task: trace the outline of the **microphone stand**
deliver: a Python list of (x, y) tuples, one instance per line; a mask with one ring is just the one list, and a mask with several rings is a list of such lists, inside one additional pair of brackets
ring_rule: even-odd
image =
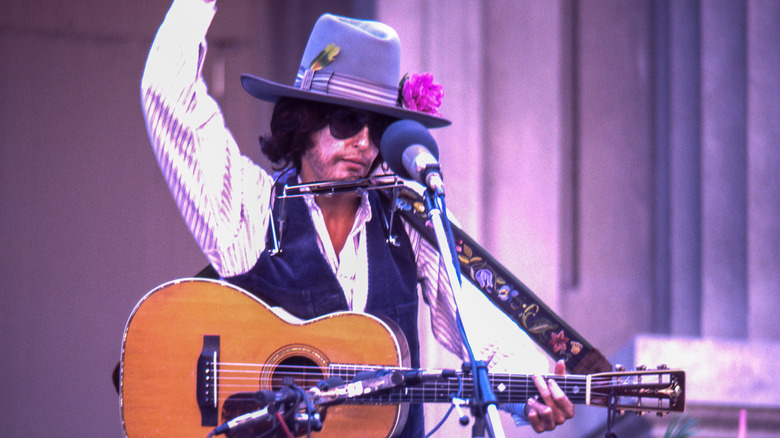
[(491, 438), (505, 438), (504, 433), (497, 410), (497, 400), (492, 390), (488, 376), (486, 364), (482, 361), (476, 360), (464, 327), (459, 308), (458, 299), (462, 294), (460, 270), (449, 220), (446, 217), (446, 208), (444, 200), (444, 189), (439, 170), (438, 165), (428, 165), (424, 171), (424, 178), (426, 189), (424, 197), (427, 205), (429, 216), (433, 224), (437, 242), (442, 257), (445, 257), (445, 265), (455, 301), (456, 311), (456, 322), (469, 357), (471, 372), (473, 373), (474, 397), (472, 404), (472, 412), (475, 418), (474, 424), (472, 428), (472, 437), (485, 437), (486, 430)]

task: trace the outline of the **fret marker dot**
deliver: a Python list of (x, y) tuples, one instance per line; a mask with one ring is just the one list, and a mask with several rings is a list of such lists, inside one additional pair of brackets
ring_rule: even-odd
[(504, 383), (500, 383), (497, 388), (499, 392), (504, 392), (506, 389), (506, 385)]
[(578, 394), (580, 392), (580, 388), (579, 386), (575, 386), (573, 389), (573, 392), (574, 394)]

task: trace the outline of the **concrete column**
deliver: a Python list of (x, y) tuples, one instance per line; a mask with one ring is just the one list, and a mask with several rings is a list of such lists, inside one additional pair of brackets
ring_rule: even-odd
[[(578, 222), (579, 287), (562, 298), (563, 315), (573, 327), (602, 327), (582, 334), (603, 351), (609, 352), (628, 341), (635, 334), (651, 330), (654, 274), (653, 257), (654, 149), (652, 23), (652, 10), (649, 2), (606, 1), (602, 2), (578, 2), (575, 21), (577, 27), (576, 106), (577, 122)], [(627, 319), (617, 315), (630, 315)]]
[(669, 3), (669, 65), (670, 87), (669, 109), (670, 187), (669, 193), (670, 235), (670, 272), (671, 318), (670, 322), (672, 334), (685, 335), (699, 335), (701, 330), (701, 244), (700, 223), (701, 219), (700, 178), (700, 85), (699, 0), (682, 0)]
[(745, 2), (719, 1), (701, 2), (702, 42), (702, 214), (702, 272), (703, 276), (702, 335), (742, 338), (747, 336), (747, 277), (746, 228), (747, 224), (746, 135), (746, 59)]
[(485, 134), (483, 172), (485, 197), (482, 209), (485, 243), (523, 282), (552, 307), (557, 307), (558, 271), (561, 147), (563, 130), (561, 104), (563, 98), (562, 79), (564, 60), (570, 54), (561, 52), (562, 12), (561, 2), (524, 2), (505, 1), (492, 3), (486, 11), (485, 77), (484, 90)]
[(751, 339), (777, 339), (780, 335), (780, 320), (776, 317), (780, 309), (780, 270), (778, 266), (780, 259), (780, 198), (777, 194), (780, 190), (780, 127), (778, 123), (780, 119), (780, 40), (780, 3), (770, 0), (755, 0), (748, 3), (748, 105), (747, 109), (748, 147), (748, 189), (747, 220), (748, 224), (747, 247), (748, 268), (747, 279), (749, 300), (748, 333)]
[(395, 28), (401, 38), (402, 48), (402, 73), (431, 71), (436, 82), (444, 85), (444, 96), (441, 113), (453, 123), (450, 127), (431, 131), (439, 146), (442, 171), (446, 187), (448, 208), (454, 212), (462, 227), (474, 237), (479, 238), (481, 205), (484, 194), (482, 190), (483, 130), (482, 91), (484, 86), (482, 65), (484, 58), (483, 3), (475, 0), (462, 1), (455, 7), (442, 0), (417, 1), (413, 0), (385, 1), (377, 0), (377, 15), (379, 19)]

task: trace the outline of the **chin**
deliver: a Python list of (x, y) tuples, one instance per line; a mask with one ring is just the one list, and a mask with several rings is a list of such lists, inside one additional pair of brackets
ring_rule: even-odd
[(368, 175), (368, 171), (364, 166), (359, 169), (351, 169), (345, 170), (338, 175), (340, 175), (338, 179), (343, 180), (348, 180), (364, 178)]
[(353, 180), (356, 180), (364, 178), (366, 176), (363, 174), (352, 174), (350, 175), (346, 175), (340, 178), (337, 179), (347, 181)]

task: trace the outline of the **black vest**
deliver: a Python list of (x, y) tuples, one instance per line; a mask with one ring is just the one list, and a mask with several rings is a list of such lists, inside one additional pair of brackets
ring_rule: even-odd
[[(271, 306), (278, 306), (301, 319), (309, 319), (338, 311), (348, 310), (348, 305), (339, 282), (319, 248), (315, 229), (305, 202), (300, 198), (288, 198), (285, 204), (286, 213), (280, 253), (272, 256), (268, 249), (263, 252), (254, 266), (247, 272), (226, 280), (254, 294)], [(419, 367), (419, 345), (417, 329), (418, 299), (417, 294), (416, 262), (409, 239), (400, 220), (394, 221), (393, 232), (399, 242), (398, 246), (389, 245), (386, 241), (387, 237), (388, 207), (376, 192), (368, 191), (373, 218), (366, 224), (368, 260), (368, 292), (366, 312), (375, 315), (383, 315), (397, 324), (404, 334), (409, 345), (411, 366), (415, 368)], [(422, 406), (413, 404), (410, 408), (408, 420), (401, 436), (406, 437), (416, 437), (423, 436)], [(278, 220), (282, 203), (277, 201), (274, 207), (274, 218)], [(269, 228), (266, 247), (271, 249), (273, 245)]]

